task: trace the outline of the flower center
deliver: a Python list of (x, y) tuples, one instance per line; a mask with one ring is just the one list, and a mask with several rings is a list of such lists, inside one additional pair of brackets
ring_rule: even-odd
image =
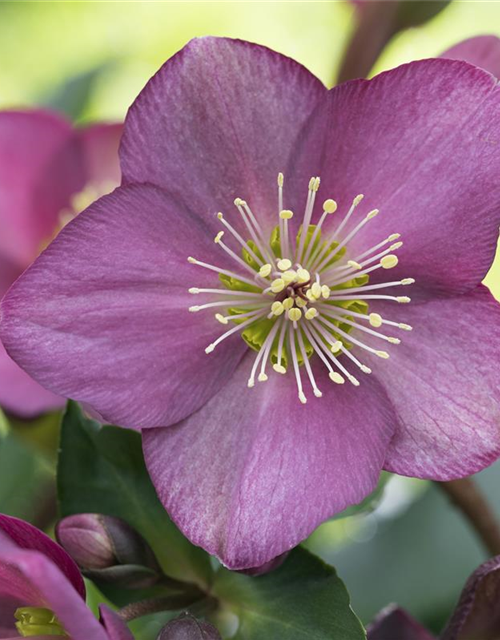
[(32, 607), (23, 607), (17, 609), (14, 615), (17, 621), (15, 626), (22, 637), (43, 636), (66, 636), (64, 629), (53, 612), (46, 608)]
[(403, 244), (396, 232), (357, 256), (353, 252), (353, 240), (379, 213), (378, 209), (370, 210), (356, 225), (352, 221), (364, 195), (357, 195), (343, 219), (332, 230), (324, 231), (337, 209), (336, 201), (328, 198), (323, 204), (323, 212), (317, 224), (311, 224), (320, 178), (314, 177), (310, 179), (303, 220), (295, 239), (291, 238), (289, 223), (294, 214), (291, 210), (283, 208), (283, 174), (278, 175), (278, 224), (267, 239), (257, 218), (244, 200), (237, 198), (235, 204), (250, 238), (246, 241), (220, 212), (216, 215), (238, 246), (240, 255), (223, 241), (224, 231), (218, 233), (214, 242), (236, 262), (234, 272), (188, 257), (189, 262), (217, 273), (224, 288), (189, 288), (190, 293), (212, 296), (213, 300), (200, 305), (190, 306), (189, 311), (216, 310), (215, 317), (222, 325), (234, 325), (205, 348), (209, 354), (225, 339), (238, 332), (257, 354), (249, 376), (248, 387), (268, 379), (266, 369), (270, 363), (275, 372), (285, 374), (289, 369), (293, 371), (300, 401), (307, 402), (302, 379), (302, 365), (316, 398), (321, 396), (309, 359), (315, 354), (328, 370), (330, 380), (338, 384), (348, 381), (358, 387), (360, 381), (349, 371), (354, 367), (367, 374), (372, 371), (351, 352), (356, 348), (384, 359), (390, 358), (388, 353), (359, 339), (363, 335), (392, 344), (400, 344), (399, 338), (374, 330), (384, 326), (409, 331), (413, 328), (407, 324), (383, 318), (377, 313), (369, 312), (369, 300), (389, 300), (399, 303), (410, 303), (410, 297), (378, 293), (382, 289), (413, 284), (412, 278), (369, 285), (370, 274), (379, 269), (389, 270), (399, 264), (395, 253)]

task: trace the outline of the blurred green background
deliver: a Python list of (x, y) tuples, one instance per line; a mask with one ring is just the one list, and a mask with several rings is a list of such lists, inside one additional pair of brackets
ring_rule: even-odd
[[(315, 2), (0, 2), (0, 108), (43, 106), (59, 109), (76, 121), (122, 120), (132, 100), (160, 65), (194, 36), (223, 35), (251, 40), (266, 45), (299, 60), (331, 87), (335, 81), (342, 55), (355, 24), (353, 4), (328, 0)], [(419, 481), (396, 478), (390, 481), (380, 507), (371, 515), (326, 523), (310, 538), (309, 547), (337, 566), (352, 595), (354, 608), (365, 622), (390, 601), (398, 601), (424, 622), (438, 629), (450, 610), (468, 574), (483, 560), (483, 552), (470, 530), (437, 489)], [(45, 524), (53, 517), (48, 504), (46, 513), (37, 492), (51, 484), (56, 426), (43, 420), (34, 428), (19, 423), (9, 435), (0, 419), (0, 510)], [(434, 56), (466, 37), (486, 33), (500, 34), (500, 2), (456, 1), (424, 26), (405, 31), (393, 39), (377, 62), (374, 73), (414, 59)], [(479, 479), (500, 515), (500, 464), (481, 473)], [(500, 261), (499, 257), (486, 281), (500, 300)]]

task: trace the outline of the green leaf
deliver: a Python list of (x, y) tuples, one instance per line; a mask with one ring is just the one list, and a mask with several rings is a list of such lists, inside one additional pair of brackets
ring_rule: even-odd
[(361, 623), (351, 609), (348, 592), (334, 569), (304, 549), (298, 548), (293, 550), (283, 565), (272, 573), (258, 577), (252, 577), (222, 569), (217, 574), (213, 592), (221, 601), (223, 607), (231, 609), (239, 618), (240, 623), (234, 640), (256, 640), (282, 638), (289, 640), (364, 640), (366, 635)]
[(54, 477), (49, 464), (39, 452), (27, 443), (22, 442), (15, 433), (9, 430), (7, 421), (0, 428), (0, 512), (40, 524), (38, 517), (42, 517), (53, 490)]
[(63, 419), (58, 470), (58, 489), (62, 517), (80, 513), (100, 513), (122, 518), (138, 531), (148, 541), (163, 569), (169, 575), (187, 581), (195, 581), (202, 585), (208, 583), (212, 572), (208, 555), (199, 548), (192, 545), (179, 531), (172, 522), (158, 499), (144, 464), (140, 434), (133, 431), (111, 426), (102, 427), (94, 421), (85, 417), (77, 404), (70, 401)]

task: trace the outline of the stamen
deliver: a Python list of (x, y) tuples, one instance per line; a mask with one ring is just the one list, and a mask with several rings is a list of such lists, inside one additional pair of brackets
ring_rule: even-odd
[(253, 286), (257, 286), (255, 280), (251, 280), (245, 277), (230, 271), (216, 267), (212, 265), (196, 260), (195, 258), (189, 257), (188, 260), (191, 264), (196, 264), (196, 265), (221, 274), (226, 275), (237, 280), (245, 282)]
[(240, 331), (253, 322), (258, 318), (264, 316), (266, 312), (256, 311), (252, 317), (242, 323), (237, 325), (223, 334), (207, 347), (204, 351), (208, 354), (212, 352), (218, 344), (219, 344), (228, 337), (236, 332)]
[(277, 361), (273, 368), (277, 373), (284, 374), (286, 373), (286, 368), (281, 365), (283, 350), (283, 346), (287, 325), (284, 317), (281, 321), (281, 326), (278, 344)]
[(261, 258), (259, 258), (255, 252), (251, 248), (248, 244), (236, 230), (226, 220), (220, 211), (217, 215), (218, 218), (222, 223), (230, 232), (240, 244), (251, 256), (260, 266), (264, 264)]
[(319, 188), (320, 182), (319, 178), (312, 177), (309, 182), (308, 195), (304, 215), (299, 245), (296, 255), (296, 259), (297, 261), (301, 260), (306, 238), (311, 220), (316, 194)]
[[(252, 267), (236, 254), (222, 241), (222, 237), (224, 233), (223, 231), (220, 231), (215, 238), (214, 241), (217, 244), (241, 266), (252, 275), (255, 277), (255, 271)], [(260, 271), (258, 275), (260, 276)]]
[(307, 404), (307, 399), (303, 391), (301, 376), (300, 374), (295, 342), (295, 336), (294, 332), (290, 331), (288, 332), (289, 338), (290, 351), (292, 359), (293, 367), (298, 391), (298, 395), (299, 399), (302, 404)]

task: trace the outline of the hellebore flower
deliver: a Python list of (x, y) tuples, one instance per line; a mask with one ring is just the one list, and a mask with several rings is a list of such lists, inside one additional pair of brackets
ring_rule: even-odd
[[(31, 263), (65, 223), (99, 196), (111, 190), (119, 181), (118, 147), (122, 126), (101, 124), (74, 130), (69, 122), (54, 113), (39, 111), (0, 111), (0, 298)], [(63, 400), (37, 384), (10, 359), (0, 342), (0, 406), (22, 417), (30, 417), (63, 405)]]
[(86, 213), (70, 223), (3, 299), (0, 332), (10, 355), (35, 378), (52, 390), (88, 404), (107, 421), (142, 430), (146, 463), (163, 505), (186, 536), (236, 570), (262, 565), (296, 545), (325, 519), (362, 499), (375, 487), (382, 468), (405, 475), (442, 480), (464, 476), (484, 468), (499, 456), (500, 307), (481, 283), (493, 260), (500, 221), (499, 147), (489, 142), (500, 126), (500, 91), (493, 76), (464, 62), (441, 59), (414, 62), (367, 80), (352, 81), (328, 91), (302, 65), (260, 46), (224, 39), (204, 38), (191, 42), (153, 77), (129, 111), (120, 150), (124, 185), (90, 206)]
[(0, 639), (6, 640), (31, 636), (40, 640), (63, 636), (75, 640), (132, 640), (132, 636), (125, 624), (117, 615), (105, 606), (100, 607), (102, 626), (85, 603), (85, 586), (77, 566), (65, 551), (42, 532), (24, 521), (0, 514)]
[[(470, 577), (463, 590), (458, 603), (445, 629), (440, 635), (440, 640), (494, 640), (500, 637), (500, 617), (498, 607), (500, 595), (500, 555), (480, 566)], [(378, 615), (368, 628), (368, 640), (434, 640), (434, 636), (431, 634), (405, 611), (392, 604), (382, 611)]]
[(450, 59), (463, 60), (488, 71), (498, 78), (500, 75), (500, 40), (497, 36), (491, 35), (482, 35), (473, 37), (460, 42), (444, 52), (441, 57)]

